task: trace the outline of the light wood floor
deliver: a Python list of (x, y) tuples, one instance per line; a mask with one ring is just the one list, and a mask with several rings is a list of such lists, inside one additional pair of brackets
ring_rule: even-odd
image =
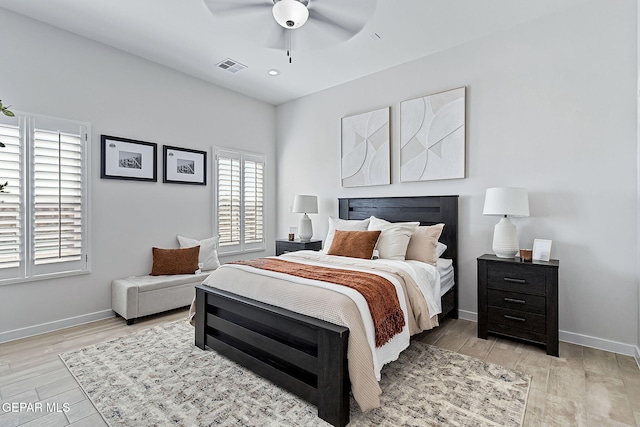
[[(525, 417), (524, 426), (640, 426), (640, 369), (633, 358), (560, 342), (560, 358), (547, 356), (543, 349), (516, 342), (491, 337), (487, 341), (476, 338), (476, 323), (462, 320), (446, 320), (438, 329), (419, 335), (417, 339), (454, 351), (531, 374), (532, 380)], [(113, 318), (0, 345), (0, 426), (84, 426), (93, 427), (106, 425), (60, 359), (57, 354), (121, 336), (155, 325), (184, 318), (187, 310), (178, 310), (161, 315), (147, 317), (130, 326), (126, 326), (122, 318)], [(42, 402), (42, 411), (5, 412), (5, 403)], [(47, 412), (46, 403), (58, 405), (57, 410)]]

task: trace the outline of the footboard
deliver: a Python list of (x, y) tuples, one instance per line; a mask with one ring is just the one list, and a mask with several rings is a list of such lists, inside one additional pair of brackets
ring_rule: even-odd
[(349, 421), (349, 395), (350, 387), (347, 362), (348, 328), (334, 324), (203, 285), (196, 287), (195, 345), (202, 349), (210, 348), (317, 406), (319, 417), (336, 426), (345, 426)]

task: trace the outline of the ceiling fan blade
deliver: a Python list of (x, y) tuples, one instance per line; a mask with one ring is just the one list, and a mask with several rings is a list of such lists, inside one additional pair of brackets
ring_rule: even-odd
[(353, 20), (343, 16), (338, 19), (331, 18), (320, 12), (315, 9), (309, 9), (309, 19), (321, 24), (335, 31), (337, 30), (340, 34), (335, 35), (345, 39), (349, 39), (359, 32), (366, 25), (366, 21), (362, 22), (358, 20)]
[(288, 45), (287, 40), (287, 31), (291, 31), (293, 30), (288, 30), (282, 27), (276, 23), (270, 33), (266, 40), (265, 47), (273, 49), (286, 50)]
[(271, 9), (273, 6), (273, 2), (269, 0), (204, 0), (205, 5), (214, 16), (219, 16), (236, 14), (240, 14), (253, 11)]
[(310, 19), (316, 19), (317, 21), (349, 34), (348, 39), (363, 29), (375, 12), (377, 0), (352, 0), (348, 1), (340, 0), (310, 0), (308, 7), (310, 14)]
[(347, 1), (343, 0), (309, 0), (308, 9), (314, 9), (333, 18), (341, 16), (349, 16), (366, 22), (372, 15), (376, 8), (377, 0), (351, 0)]

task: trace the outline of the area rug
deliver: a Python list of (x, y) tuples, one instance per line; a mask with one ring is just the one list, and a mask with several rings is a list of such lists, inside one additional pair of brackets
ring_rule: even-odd
[[(134, 334), (59, 355), (108, 424), (114, 426), (328, 426), (326, 422), (318, 418), (316, 407), (269, 382), (211, 350), (204, 351), (194, 346), (194, 329), (185, 321), (179, 321), (139, 331)], [(380, 408), (362, 414), (353, 398), (351, 402), (351, 426), (521, 426), (531, 379), (529, 375), (419, 342), (413, 342), (398, 360), (385, 366), (382, 372), (381, 387), (383, 391)]]

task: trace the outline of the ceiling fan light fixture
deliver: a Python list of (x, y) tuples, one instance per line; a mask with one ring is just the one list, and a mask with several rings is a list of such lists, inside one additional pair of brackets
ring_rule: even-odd
[(309, 12), (306, 6), (297, 0), (279, 0), (273, 6), (272, 11), (274, 18), (278, 24), (287, 29), (295, 29), (304, 25), (307, 21), (309, 16)]

